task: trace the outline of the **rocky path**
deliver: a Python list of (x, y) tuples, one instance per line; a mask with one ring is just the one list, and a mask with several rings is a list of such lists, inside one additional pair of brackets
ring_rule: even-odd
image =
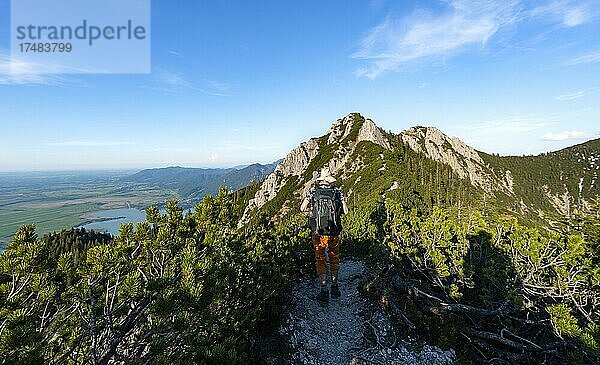
[(431, 346), (420, 346), (409, 341), (396, 331), (385, 313), (378, 309), (371, 316), (368, 309), (368, 302), (360, 293), (358, 289), (366, 271), (364, 265), (358, 261), (347, 260), (340, 262), (340, 274), (339, 278), (341, 297), (329, 300), (326, 304), (318, 302), (314, 297), (318, 290), (318, 284), (315, 280), (305, 279), (298, 282), (293, 291), (293, 306), (286, 321), (279, 330), (279, 334), (286, 339), (289, 351), (266, 359), (267, 364), (357, 364), (395, 364), (434, 365), (451, 364), (454, 359), (454, 353)]

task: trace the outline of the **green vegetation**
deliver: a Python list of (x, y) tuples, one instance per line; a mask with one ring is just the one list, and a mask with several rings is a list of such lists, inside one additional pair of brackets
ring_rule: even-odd
[[(176, 201), (168, 201), (166, 213), (161, 215), (156, 207), (147, 210), (147, 222), (123, 225), (118, 238), (81, 230), (64, 231), (38, 240), (33, 225), (22, 226), (4, 254), (0, 255), (0, 354), (7, 363), (56, 362), (61, 363), (123, 361), (129, 363), (252, 363), (260, 361), (253, 355), (259, 334), (278, 323), (288, 286), (299, 273), (313, 272), (312, 253), (304, 215), (289, 214), (272, 221), (260, 213), (252, 224), (237, 230), (237, 222), (256, 185), (231, 194), (222, 189), (216, 196), (206, 196), (192, 214), (185, 214)], [(405, 191), (403, 202), (389, 197), (374, 204), (356, 204), (350, 215), (344, 217), (345, 255), (360, 254), (383, 271), (376, 270), (364, 290), (384, 300), (393, 316), (405, 312), (398, 321), (415, 335), (441, 346), (456, 348), (464, 361), (479, 361), (492, 356), (514, 363), (592, 363), (598, 360), (598, 313), (600, 274), (597, 254), (580, 235), (548, 235), (520, 225), (512, 218), (489, 218), (475, 210), (461, 212), (429, 205), (422, 199)], [(410, 207), (415, 200), (423, 208)]]
[(349, 221), (349, 234), (362, 234), (358, 238), (371, 247), (370, 252), (378, 266), (387, 268), (376, 274), (366, 287), (372, 294), (385, 299), (390, 311), (407, 330), (435, 344), (456, 348), (462, 361), (483, 362), (490, 358), (497, 358), (510, 363), (596, 363), (600, 360), (599, 341), (600, 268), (597, 251), (579, 235), (544, 234), (536, 229), (522, 226), (513, 218), (486, 218), (476, 210), (457, 216), (452, 211), (434, 206), (429, 214), (421, 214), (415, 209), (406, 210), (401, 203), (388, 199), (374, 210), (363, 210)]
[(144, 170), (132, 175), (124, 172), (35, 173), (0, 176), (0, 182), (3, 187), (0, 197), (0, 248), (8, 243), (15, 232), (22, 224), (35, 223), (36, 230), (39, 235), (79, 225), (87, 221), (82, 217), (87, 213), (113, 209), (124, 209), (128, 207), (143, 209), (153, 204), (162, 203), (171, 198), (179, 198), (183, 207), (191, 207), (207, 194), (215, 194), (221, 185), (227, 184), (235, 190), (254, 182), (260, 181), (273, 170), (275, 164), (265, 165), (256, 164), (238, 169), (198, 169), (172, 168)]
[(342, 180), (342, 189), (347, 192), (352, 192), (349, 196), (349, 202), (351, 206), (359, 205), (375, 206), (384, 196), (404, 202), (408, 206), (426, 210), (433, 205), (454, 206), (459, 209), (470, 206), (481, 204), (483, 193), (472, 186), (468, 180), (460, 179), (449, 166), (427, 159), (403, 145), (397, 136), (392, 142), (392, 150), (387, 150), (371, 142), (364, 141), (359, 143), (344, 170), (350, 172), (352, 164), (357, 160), (362, 161), (362, 167)]
[(82, 222), (81, 216), (86, 213), (92, 212), (101, 209), (98, 205), (91, 203), (82, 203), (73, 205), (62, 205), (54, 207), (24, 208), (18, 204), (0, 209), (0, 234), (2, 241), (7, 242), (10, 238), (24, 222), (35, 222), (39, 234), (50, 232), (66, 227), (72, 227)]
[[(600, 193), (600, 187), (596, 180), (599, 171), (600, 161), (600, 140), (596, 139), (555, 152), (547, 153), (536, 156), (514, 156), (502, 157), (480, 153), (484, 159), (500, 176), (504, 176), (506, 171), (510, 169), (514, 182), (515, 197), (502, 197), (505, 207), (520, 214), (530, 221), (539, 224), (545, 224), (550, 220), (568, 227), (571, 219), (578, 215), (591, 212), (582, 203), (582, 199), (595, 199)], [(562, 214), (558, 213), (548, 198), (550, 194), (554, 196), (563, 196), (567, 192), (568, 198), (563, 200), (564, 208)], [(540, 219), (537, 209), (541, 210), (548, 216)], [(529, 209), (525, 210), (521, 209), (521, 200)]]
[(237, 230), (233, 201), (225, 189), (214, 197), (208, 196), (194, 208), (196, 213), (184, 215), (176, 201), (169, 201), (166, 214), (160, 215), (156, 208), (148, 210), (148, 221), (137, 225), (135, 232), (131, 224), (123, 225), (120, 235), (110, 242), (89, 238), (88, 244), (74, 244), (70, 248), (61, 246), (61, 253), (56, 260), (56, 248), (61, 236), (86, 236), (77, 231), (37, 240), (33, 224), (21, 227), (0, 259), (0, 354), (3, 363), (105, 363), (116, 360), (128, 363), (228, 363), (237, 364), (254, 362), (252, 353), (257, 331), (268, 317), (276, 315), (285, 285), (299, 268), (309, 266), (310, 249), (304, 217), (292, 216), (276, 224), (266, 222), (251, 229)]
[(324, 166), (334, 155), (335, 151), (337, 151), (339, 146), (338, 144), (328, 144), (327, 142), (329, 134), (323, 136), (318, 138), (317, 140), (319, 148), (319, 152), (316, 157), (312, 159), (308, 166), (306, 168), (302, 176), (302, 181), (307, 181), (312, 178), (314, 173), (319, 172)]
[(265, 204), (261, 210), (263, 215), (273, 218), (278, 216), (279, 212), (286, 203), (290, 208), (290, 209), (295, 210), (299, 206), (300, 202), (300, 197), (295, 196), (295, 192), (298, 187), (298, 177), (294, 176), (288, 178), (284, 186), (280, 190), (276, 197)]

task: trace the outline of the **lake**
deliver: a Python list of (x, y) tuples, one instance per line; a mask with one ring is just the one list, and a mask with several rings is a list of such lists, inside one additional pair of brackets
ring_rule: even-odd
[(87, 230), (104, 231), (116, 236), (119, 232), (121, 224), (130, 222), (135, 223), (144, 221), (146, 217), (145, 211), (133, 208), (121, 209), (107, 210), (89, 213), (82, 216), (86, 219), (100, 220), (79, 226), (84, 228)]
[[(144, 221), (146, 219), (146, 215), (145, 211), (133, 208), (126, 209), (118, 209), (99, 211), (86, 214), (83, 217), (87, 219), (99, 220), (78, 226), (86, 229), (87, 230), (104, 231), (113, 235), (114, 236), (118, 235), (120, 229), (120, 225), (125, 223), (132, 222), (133, 224)], [(184, 209), (184, 214), (189, 211), (193, 211), (193, 209)], [(159, 212), (164, 215), (165, 209), (160, 209)]]

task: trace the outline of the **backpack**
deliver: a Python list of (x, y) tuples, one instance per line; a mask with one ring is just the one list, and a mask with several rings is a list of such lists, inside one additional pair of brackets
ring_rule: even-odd
[(309, 216), (309, 225), (313, 233), (320, 235), (339, 235), (342, 229), (341, 220), (341, 212), (342, 208), (341, 204), (341, 200), (336, 189), (332, 187), (323, 187), (317, 186), (314, 192), (312, 202), (312, 210)]

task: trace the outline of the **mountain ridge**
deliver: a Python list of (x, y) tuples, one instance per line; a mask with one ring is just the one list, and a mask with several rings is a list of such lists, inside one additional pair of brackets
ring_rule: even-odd
[[(491, 199), (500, 211), (533, 220), (553, 220), (558, 221), (591, 211), (600, 190), (596, 182), (600, 163), (600, 139), (592, 140), (556, 151), (533, 156), (499, 156), (476, 150), (456, 137), (450, 137), (435, 127), (414, 126), (397, 133), (387, 132), (377, 126), (372, 119), (363, 117), (360, 113), (351, 113), (332, 122), (324, 135), (302, 142), (287, 155), (264, 180), (247, 206), (240, 224), (244, 224), (255, 211), (266, 209), (271, 215), (284, 214), (292, 210), (306, 192), (314, 183), (318, 171), (323, 167), (329, 167), (341, 186), (346, 190), (348, 198), (353, 202), (353, 192), (364, 190), (372, 180), (363, 180), (361, 170), (367, 171), (367, 175), (386, 184), (370, 190), (380, 190), (384, 200), (388, 192), (399, 189), (412, 190), (431, 205), (482, 200), (484, 205)], [(459, 196), (444, 198), (444, 194), (451, 190)], [(426, 160), (436, 174), (423, 168)], [(436, 185), (426, 193), (428, 183)], [(409, 184), (403, 184), (402, 178), (412, 180)], [(579, 175), (577, 184), (570, 183)], [(445, 176), (439, 176), (443, 169)]]
[(161, 168), (144, 169), (134, 174), (125, 177), (123, 180), (127, 182), (142, 183), (154, 185), (164, 188), (171, 188), (178, 191), (179, 195), (182, 199), (197, 200), (208, 194), (212, 195), (216, 194), (220, 187), (226, 186), (234, 191), (247, 186), (255, 182), (262, 181), (268, 174), (272, 172), (278, 162), (269, 164), (263, 164), (255, 163), (243, 167), (221, 168), (192, 168), (176, 166), (172, 166)]

